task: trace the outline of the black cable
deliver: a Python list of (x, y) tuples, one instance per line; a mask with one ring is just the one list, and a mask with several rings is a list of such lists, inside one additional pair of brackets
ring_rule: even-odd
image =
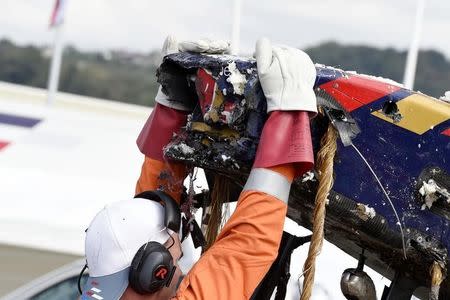
[(170, 239), (171, 237), (172, 243), (168, 248), (167, 246), (167, 250), (169, 250), (173, 245), (174, 247), (175, 241), (175, 240), (169, 232), (168, 232)]
[(82, 294), (81, 283), (81, 279), (85, 270), (86, 270), (88, 266), (86, 265), (88, 264), (85, 264), (80, 273), (78, 277), (77, 286), (78, 284), (78, 290), (80, 294), (81, 296)]

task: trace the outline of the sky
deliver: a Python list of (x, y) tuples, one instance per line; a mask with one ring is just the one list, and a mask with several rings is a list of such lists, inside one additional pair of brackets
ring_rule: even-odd
[[(393, 47), (397, 49), (407, 49), (411, 40), (416, 7), (416, 0), (347, 0), (343, 1), (325, 0), (242, 0), (241, 37), (240, 41), (242, 54), (252, 53), (255, 42), (259, 37), (266, 36), (276, 43), (281, 43), (302, 48), (333, 40), (346, 44), (362, 44), (380, 47)], [(204, 37), (226, 39), (231, 39), (232, 0), (219, 1), (207, 0), (184, 1), (178, 0), (153, 1), (145, 0), (68, 0), (66, 19), (64, 29), (66, 41), (83, 50), (103, 50), (118, 49), (145, 52), (159, 48), (167, 34), (173, 34), (179, 39), (195, 39)], [(0, 0), (0, 38), (7, 38), (20, 44), (50, 45), (55, 35), (48, 27), (49, 20), (54, 0)], [(450, 42), (448, 38), (450, 30), (450, 0), (427, 0), (421, 47), (427, 49), (435, 49), (441, 51), (450, 59)]]

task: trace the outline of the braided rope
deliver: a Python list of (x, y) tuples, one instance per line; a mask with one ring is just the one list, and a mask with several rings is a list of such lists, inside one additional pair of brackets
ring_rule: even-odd
[(230, 183), (229, 179), (225, 177), (220, 175), (216, 175), (214, 181), (214, 186), (211, 195), (211, 203), (207, 228), (205, 236), (206, 244), (203, 249), (203, 252), (210, 248), (215, 241), (224, 222), (224, 217), (223, 204), (229, 202), (230, 192)]
[(440, 286), (444, 278), (443, 271), (441, 267), (438, 262), (434, 261), (430, 268), (431, 282), (431, 288), (429, 298), (431, 300), (438, 300), (439, 296), (439, 294)]
[(326, 201), (333, 184), (333, 173), (334, 159), (337, 147), (337, 133), (331, 123), (330, 123), (327, 131), (321, 141), (321, 148), (317, 156), (317, 165), (319, 184), (318, 190), (315, 199), (315, 206), (313, 214), (313, 230), (312, 237), (309, 248), (308, 256), (303, 266), (304, 274), (303, 289), (300, 300), (309, 300), (311, 296), (314, 282), (315, 270), (315, 261), (321, 250), (323, 242), (324, 236), (325, 211)]

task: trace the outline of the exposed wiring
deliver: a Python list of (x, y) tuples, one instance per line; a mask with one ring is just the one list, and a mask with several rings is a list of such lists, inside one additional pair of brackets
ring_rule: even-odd
[(395, 207), (389, 196), (381, 183), (378, 177), (368, 162), (356, 146), (352, 143), (351, 145), (363, 160), (369, 169), (379, 185), (391, 206), (393, 210), (399, 225), (401, 233), (402, 244), (404, 257), (405, 259), (407, 258), (406, 251), (406, 247), (403, 229), (402, 223), (400, 220), (399, 216)]

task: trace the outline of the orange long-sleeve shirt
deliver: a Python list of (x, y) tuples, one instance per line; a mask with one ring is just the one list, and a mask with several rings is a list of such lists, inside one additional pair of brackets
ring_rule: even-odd
[(183, 182), (187, 174), (186, 168), (183, 164), (179, 163), (155, 160), (146, 156), (141, 171), (140, 176), (137, 182), (135, 190), (136, 194), (149, 190), (153, 190), (160, 189), (172, 196), (180, 204), (180, 198), (183, 186)]
[[(180, 300), (219, 299), (249, 299), (277, 256), (287, 210), (287, 199), (294, 174), (294, 169), (291, 164), (267, 169), (253, 169), (244, 189), (239, 198), (237, 208), (222, 230), (213, 246), (205, 253), (189, 272), (180, 285), (175, 299)], [(161, 183), (159, 179), (161, 172), (165, 172), (169, 166), (167, 164), (146, 158), (136, 190), (139, 192), (145, 189), (153, 189), (159, 187)], [(183, 174), (179, 169), (176, 174)]]

